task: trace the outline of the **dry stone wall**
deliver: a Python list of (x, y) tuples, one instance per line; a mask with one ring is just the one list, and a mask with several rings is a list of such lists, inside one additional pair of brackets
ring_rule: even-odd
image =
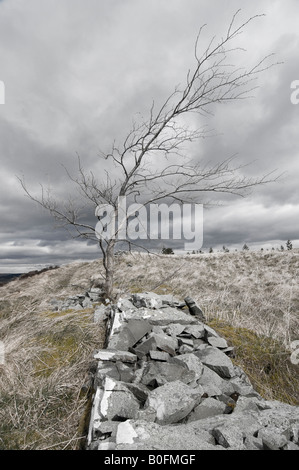
[(87, 444), (87, 450), (295, 450), (299, 450), (299, 408), (276, 401), (267, 401), (256, 392), (242, 369), (234, 365), (231, 359), (234, 353), (233, 348), (211, 328), (207, 325), (202, 310), (188, 297), (182, 302), (170, 295), (159, 295), (152, 293), (141, 293), (128, 296), (109, 306), (101, 305), (95, 311), (95, 321), (107, 320), (107, 338), (105, 349), (96, 351), (97, 368), (94, 380), (94, 395)]

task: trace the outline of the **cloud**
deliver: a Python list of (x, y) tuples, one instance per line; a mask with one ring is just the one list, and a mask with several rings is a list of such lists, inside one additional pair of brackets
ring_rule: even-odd
[[(258, 5), (239, 0), (206, 2), (202, 0), (152, 0), (104, 1), (92, 0), (61, 0), (54, 5), (46, 0), (26, 0), (26, 4), (13, 0), (0, 2), (0, 40), (1, 80), (5, 83), (6, 102), (0, 108), (0, 214), (1, 218), (0, 249), (6, 267), (19, 261), (30, 265), (47, 261), (97, 255), (93, 245), (71, 240), (65, 231), (56, 229), (50, 217), (26, 198), (16, 178), (23, 175), (32, 191), (40, 191), (39, 183), (50, 185), (62, 201), (71, 190), (63, 165), (75, 172), (77, 152), (87, 170), (93, 168), (99, 179), (104, 174), (99, 151), (108, 151), (114, 140), (121, 143), (131, 127), (133, 118), (147, 115), (153, 99), (158, 107), (179, 83), (185, 83), (187, 70), (194, 64), (194, 41), (201, 25), (207, 23), (200, 44), (203, 48), (214, 34), (222, 36), (234, 13), (241, 7), (240, 22), (256, 14), (266, 13), (266, 17), (255, 19), (237, 39), (236, 44), (248, 50), (235, 55), (242, 65), (253, 64), (268, 53), (277, 52), (273, 60), (285, 63), (265, 71), (259, 78), (253, 99), (215, 108), (213, 116), (208, 117), (207, 124), (218, 133), (215, 137), (199, 141), (190, 151), (195, 160), (220, 161), (234, 154), (238, 155), (238, 162), (246, 164), (244, 171), (248, 176), (257, 176), (276, 169), (285, 176), (277, 183), (257, 188), (249, 199), (223, 198), (226, 203), (226, 215), (219, 207), (210, 211), (205, 223), (205, 236), (208, 243), (242, 243), (246, 233), (250, 240), (264, 241), (275, 235), (276, 239), (296, 238), (298, 214), (298, 149), (297, 136), (299, 107), (290, 102), (290, 83), (297, 78), (299, 36), (297, 29), (299, 6), (295, 0), (285, 2), (262, 0)], [(92, 211), (86, 216), (91, 224), (95, 223)], [(112, 177), (113, 168), (107, 167)], [(71, 246), (74, 256), (68, 251)]]

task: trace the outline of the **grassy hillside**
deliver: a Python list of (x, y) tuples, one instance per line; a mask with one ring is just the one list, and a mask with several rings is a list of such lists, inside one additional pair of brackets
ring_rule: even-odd
[[(104, 325), (93, 325), (93, 309), (85, 309), (80, 311), (52, 312), (50, 302), (52, 298), (60, 299), (83, 292), (92, 285), (93, 280), (100, 279), (103, 271), (100, 261), (85, 263), (74, 263), (27, 278), (13, 281), (0, 288), (0, 339), (5, 345), (5, 365), (0, 367), (0, 449), (79, 449), (85, 435), (90, 402), (90, 378), (94, 364), (92, 356), (95, 349), (102, 347), (105, 337)], [(218, 253), (180, 256), (172, 255), (159, 256), (140, 254), (126, 254), (118, 257), (115, 278), (117, 295), (145, 290), (160, 293), (173, 293), (181, 299), (190, 294), (204, 311), (208, 322), (234, 345), (236, 350), (235, 363), (243, 367), (257, 389), (265, 398), (276, 399), (299, 405), (299, 366), (291, 363), (289, 346), (291, 341), (299, 339), (299, 288), (298, 283), (299, 253), (294, 250), (290, 252), (252, 252)]]

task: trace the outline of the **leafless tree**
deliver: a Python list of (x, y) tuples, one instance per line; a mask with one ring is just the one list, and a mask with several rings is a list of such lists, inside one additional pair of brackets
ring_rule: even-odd
[[(110, 152), (100, 153), (102, 161), (110, 164), (110, 171), (106, 170), (104, 178), (98, 179), (92, 171), (85, 171), (79, 157), (77, 170), (75, 178), (67, 171), (69, 178), (79, 189), (84, 199), (94, 208), (102, 204), (106, 204), (114, 208), (114, 217), (118, 217), (118, 198), (124, 196), (137, 203), (145, 205), (159, 201), (196, 202), (202, 202), (203, 195), (211, 193), (227, 193), (244, 196), (248, 190), (275, 180), (271, 173), (257, 178), (249, 178), (242, 175), (242, 165), (234, 165), (234, 157), (227, 158), (215, 164), (205, 165), (200, 162), (195, 162), (186, 154), (186, 147), (202, 138), (207, 136), (209, 132), (205, 127), (194, 128), (186, 123), (185, 117), (195, 113), (203, 118), (211, 114), (214, 106), (248, 98), (252, 90), (256, 88), (256, 81), (260, 74), (274, 65), (270, 54), (247, 69), (237, 67), (230, 63), (231, 57), (244, 50), (234, 45), (235, 41), (249, 24), (263, 15), (256, 15), (237, 25), (238, 11), (233, 17), (225, 34), (218, 42), (214, 36), (204, 51), (200, 51), (203, 26), (199, 31), (194, 48), (194, 66), (187, 71), (185, 85), (177, 86), (157, 110), (154, 101), (146, 119), (141, 118), (133, 124), (132, 128), (121, 145), (113, 144)], [(95, 227), (83, 221), (80, 217), (80, 210), (71, 203), (59, 204), (55, 198), (42, 187), (41, 195), (37, 198), (29, 191), (23, 179), (19, 178), (26, 193), (29, 197), (51, 213), (53, 217), (65, 226), (74, 228), (77, 236), (94, 239), (98, 241), (102, 252), (105, 271), (105, 285), (107, 297), (113, 297), (114, 252), (116, 243), (120, 240), (115, 237), (108, 239), (96, 239), (95, 234)], [(159, 162), (155, 169), (152, 161)]]

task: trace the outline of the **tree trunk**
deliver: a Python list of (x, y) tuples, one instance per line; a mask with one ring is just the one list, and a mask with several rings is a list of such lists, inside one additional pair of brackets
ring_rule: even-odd
[(110, 240), (108, 243), (106, 250), (105, 257), (105, 289), (106, 297), (111, 300), (113, 299), (113, 295), (114, 275), (114, 254), (115, 240)]

